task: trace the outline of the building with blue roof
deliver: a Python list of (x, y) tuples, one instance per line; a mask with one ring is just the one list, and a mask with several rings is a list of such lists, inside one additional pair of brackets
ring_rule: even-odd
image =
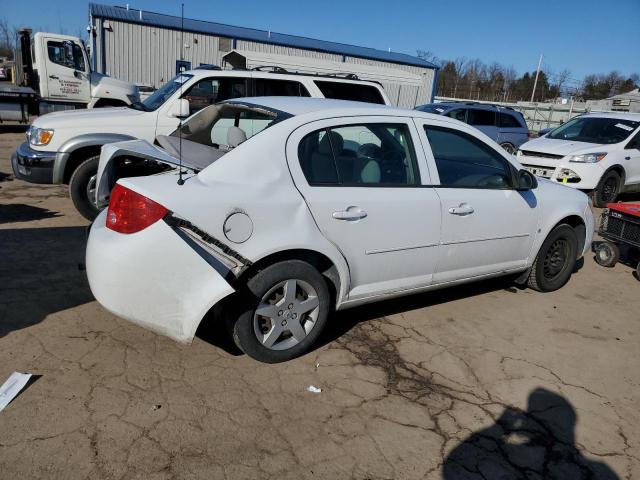
[(378, 81), (383, 85), (391, 101), (399, 106), (410, 107), (432, 101), (438, 70), (436, 65), (412, 55), (262, 30), (228, 25), (214, 22), (185, 18), (183, 31), (181, 17), (128, 8), (89, 3), (89, 18), (91, 30), (90, 43), (94, 70), (125, 80), (157, 88), (172, 77), (181, 69), (195, 68), (202, 64), (215, 64), (225, 68), (238, 67), (238, 59), (244, 59), (241, 66), (251, 67), (286, 63), (288, 71), (321, 73), (324, 66), (328, 72), (354, 73), (361, 79)]

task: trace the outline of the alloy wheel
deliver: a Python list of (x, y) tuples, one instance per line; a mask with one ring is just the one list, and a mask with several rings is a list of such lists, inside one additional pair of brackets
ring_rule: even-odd
[(254, 333), (262, 345), (273, 350), (286, 350), (296, 345), (304, 340), (314, 327), (319, 313), (319, 301), (317, 291), (308, 283), (298, 279), (288, 279), (277, 284), (267, 291), (262, 297), (259, 304), (254, 313), (253, 320)]

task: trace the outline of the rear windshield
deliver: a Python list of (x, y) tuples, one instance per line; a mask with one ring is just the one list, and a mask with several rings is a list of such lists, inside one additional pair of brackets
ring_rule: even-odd
[(627, 138), (640, 126), (640, 122), (623, 119), (595, 117), (577, 117), (557, 128), (548, 134), (546, 138), (601, 144), (613, 144), (621, 142)]
[(315, 82), (325, 98), (356, 101), (379, 104), (385, 104), (384, 100), (378, 89), (375, 86), (353, 83), (326, 81), (315, 80)]

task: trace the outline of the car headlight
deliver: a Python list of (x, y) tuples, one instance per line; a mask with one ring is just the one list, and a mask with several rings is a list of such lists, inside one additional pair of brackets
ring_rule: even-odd
[(30, 144), (37, 146), (44, 146), (49, 144), (54, 134), (54, 129), (47, 129), (37, 128), (31, 127), (28, 132), (28, 136)]
[(590, 153), (578, 155), (571, 156), (569, 162), (580, 163), (596, 163), (604, 159), (608, 152), (598, 152), (596, 153)]

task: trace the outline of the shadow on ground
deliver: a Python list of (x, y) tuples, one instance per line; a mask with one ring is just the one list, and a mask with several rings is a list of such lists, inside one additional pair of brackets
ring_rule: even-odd
[(85, 227), (59, 227), (55, 228), (16, 229), (0, 230), (0, 338), (15, 330), (19, 330), (39, 323), (50, 314), (93, 301), (85, 273), (79, 269), (79, 264), (83, 262), (86, 242)]
[(52, 211), (47, 209), (25, 204), (6, 204), (4, 205), (0, 205), (0, 224), (22, 222), (26, 222), (62, 216), (59, 212)]
[(582, 455), (575, 445), (575, 429), (577, 417), (575, 410), (567, 399), (560, 395), (542, 388), (537, 388), (529, 394), (527, 411), (523, 411), (507, 407), (493, 425), (473, 433), (451, 451), (443, 466), (443, 480), (517, 479), (584, 480), (588, 479), (615, 480), (620, 478), (604, 463), (589, 460)]

